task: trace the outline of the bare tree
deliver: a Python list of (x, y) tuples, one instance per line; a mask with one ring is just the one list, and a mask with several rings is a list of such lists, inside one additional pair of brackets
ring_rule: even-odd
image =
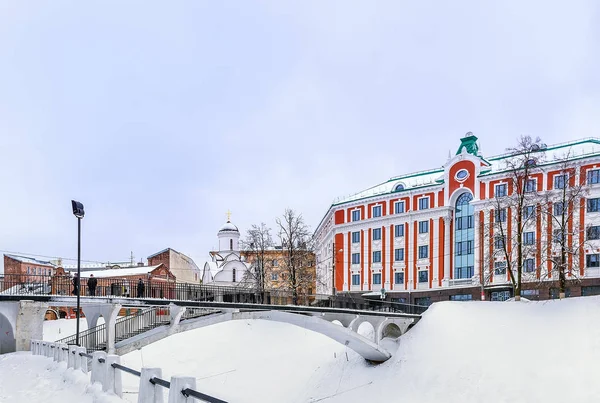
[(540, 280), (546, 280), (552, 276), (552, 271), (557, 272), (558, 278), (559, 298), (565, 298), (567, 275), (576, 281), (579, 277), (579, 271), (573, 268), (586, 264), (579, 259), (580, 253), (587, 243), (585, 230), (580, 220), (580, 213), (586, 209), (584, 202), (586, 196), (589, 192), (585, 176), (580, 176), (579, 168), (573, 160), (571, 150), (565, 154), (553, 159), (559, 164), (558, 171), (553, 177), (553, 183), (548, 183), (548, 188), (553, 187), (545, 195), (545, 205), (541, 209), (544, 219), (545, 226), (551, 233), (544, 248), (547, 252), (546, 261), (551, 263), (551, 269), (546, 272), (546, 276), (542, 276)]
[[(489, 223), (484, 230), (485, 237), (491, 246), (487, 256), (489, 266), (494, 266), (493, 270), (485, 271), (484, 282), (488, 282), (496, 275), (504, 275), (505, 269), (513, 288), (515, 299), (519, 301), (522, 287), (523, 267), (525, 258), (535, 251), (535, 244), (524, 238), (527, 227), (533, 223), (534, 217), (530, 210), (539, 203), (541, 197), (538, 193), (538, 182), (536, 177), (541, 171), (538, 166), (546, 156), (539, 138), (533, 139), (529, 136), (521, 136), (516, 147), (507, 149), (508, 155), (503, 159), (506, 176), (506, 182), (497, 185), (494, 196), (483, 210), (491, 215)], [(496, 263), (497, 258), (504, 259)]]
[(294, 210), (287, 208), (282, 217), (275, 220), (278, 226), (278, 234), (282, 247), (283, 257), (279, 272), (285, 274), (282, 278), (285, 289), (292, 293), (293, 304), (297, 305), (299, 296), (302, 292), (306, 293), (309, 288), (311, 288), (315, 281), (313, 273), (315, 269), (314, 264), (313, 241), (309, 228), (305, 223), (302, 215), (297, 213)]
[(271, 230), (264, 222), (259, 225), (253, 224), (242, 243), (244, 253), (251, 263), (251, 268), (248, 272), (246, 280), (257, 292), (262, 303), (266, 286), (266, 279), (272, 268), (272, 260), (267, 258), (268, 250), (273, 247), (273, 242), (271, 234)]

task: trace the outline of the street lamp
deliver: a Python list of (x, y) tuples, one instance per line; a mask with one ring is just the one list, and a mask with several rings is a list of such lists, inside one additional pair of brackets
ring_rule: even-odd
[(80, 269), (80, 262), (81, 240), (81, 220), (84, 216), (85, 213), (83, 204), (72, 199), (72, 207), (73, 213), (77, 219), (78, 225), (78, 247), (77, 270), (77, 278), (76, 282), (77, 294), (76, 326), (76, 345), (79, 346), (79, 333), (80, 311), (80, 296), (81, 292)]

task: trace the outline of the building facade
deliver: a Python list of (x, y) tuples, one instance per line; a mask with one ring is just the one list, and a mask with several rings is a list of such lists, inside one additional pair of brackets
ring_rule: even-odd
[(162, 264), (177, 278), (177, 282), (196, 284), (201, 283), (202, 272), (191, 258), (181, 253), (170, 248), (167, 248), (152, 255), (147, 258), (149, 266), (154, 266)]
[(6, 277), (18, 282), (36, 282), (40, 279), (54, 274), (56, 267), (52, 262), (40, 260), (35, 258), (9, 254), (4, 254), (4, 273)]
[(252, 279), (249, 272), (250, 266), (241, 255), (239, 248), (240, 231), (229, 219), (217, 233), (219, 244), (219, 250), (209, 252), (211, 260), (204, 263), (202, 274), (202, 283), (205, 284), (251, 288)]
[[(558, 201), (564, 189), (581, 185), (581, 194), (569, 200), (564, 211), (568, 220), (563, 227), (565, 240), (568, 288), (567, 296), (600, 294), (600, 139), (589, 139), (551, 146), (533, 145), (532, 159), (526, 161), (528, 172), (521, 185), (515, 185), (514, 175), (519, 169), (510, 169), (516, 157), (514, 153), (485, 159), (480, 152), (476, 137), (469, 133), (461, 140), (457, 153), (449, 158), (441, 168), (394, 177), (383, 183), (332, 204), (315, 231), (317, 267), (317, 277), (328, 279), (317, 291), (324, 293), (338, 292), (379, 295), (388, 300), (426, 305), (435, 301), (480, 299), (505, 300), (514, 294), (507, 263), (518, 247), (522, 249), (523, 279), (521, 296), (534, 300), (558, 297), (556, 260), (558, 240), (556, 215)], [(519, 188), (527, 194), (520, 212), (527, 212), (526, 221), (507, 200), (514, 200)], [(513, 236), (519, 232), (518, 246)], [(522, 225), (522, 231), (517, 231), (517, 224)], [(508, 254), (500, 253), (504, 246)]]

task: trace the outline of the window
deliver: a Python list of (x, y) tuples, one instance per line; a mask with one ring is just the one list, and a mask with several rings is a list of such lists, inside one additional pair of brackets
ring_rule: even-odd
[(499, 184), (495, 186), (495, 193), (496, 197), (505, 197), (507, 194), (507, 185), (505, 184)]
[(374, 274), (373, 275), (373, 283), (374, 285), (378, 285), (381, 284), (381, 273), (376, 273)]
[(560, 175), (556, 175), (554, 178), (554, 189), (561, 189), (565, 188), (568, 182), (568, 178), (567, 174), (562, 174)]
[(529, 245), (533, 245), (535, 242), (535, 233), (533, 232), (525, 232), (524, 235), (524, 244)]
[(527, 179), (525, 183), (525, 192), (535, 192), (537, 189), (537, 180), (535, 179)]
[(593, 240), (600, 239), (600, 226), (592, 226), (587, 229), (587, 239), (589, 240)]
[(465, 267), (456, 267), (455, 270), (455, 276), (453, 276), (457, 279), (463, 279), (472, 278), (474, 274), (474, 267), (472, 266), (467, 266)]
[(473, 254), (473, 241), (469, 240), (470, 241), (466, 241), (456, 242), (456, 249), (455, 254), (458, 256), (464, 255)]
[(371, 253), (373, 254), (372, 255), (373, 263), (381, 263), (381, 251), (375, 251)]
[(429, 199), (428, 197), (424, 197), (419, 199), (419, 210), (429, 209)]
[[(558, 299), (560, 295), (559, 289), (554, 287), (552, 287), (549, 289), (550, 299)], [(567, 288), (565, 290), (565, 295), (566, 297), (570, 297), (570, 290), (571, 289)]]
[(530, 289), (528, 290), (521, 290), (521, 296), (530, 299), (534, 297), (539, 297), (539, 289)]
[(473, 228), (473, 216), (470, 215), (466, 217), (458, 217), (455, 219), (456, 225), (456, 230), (468, 229)]
[(273, 281), (277, 281), (278, 279), (278, 273), (272, 273), (271, 276), (271, 280)]
[(506, 274), (506, 269), (507, 265), (505, 261), (501, 261), (503, 262), (495, 262), (494, 265), (494, 274), (497, 275), (502, 275)]
[(556, 202), (553, 206), (555, 216), (559, 216), (563, 214), (565, 210), (563, 202)]
[(276, 259), (275, 258), (272, 262), (272, 266), (274, 267), (278, 267), (278, 260)]
[(382, 210), (381, 205), (377, 205), (379, 206), (374, 206), (372, 210), (372, 216), (375, 217), (381, 217)]
[(360, 274), (353, 274), (352, 277), (352, 285), (355, 286), (360, 285)]
[(399, 249), (395, 249), (394, 254), (395, 258), (394, 260), (398, 262), (403, 261), (404, 261), (404, 248), (397, 248)]
[(401, 191), (405, 189), (404, 185), (403, 184), (399, 184), (395, 187), (394, 191)]
[(589, 254), (587, 255), (586, 256), (586, 266), (587, 268), (591, 268), (600, 267), (600, 254)]
[(563, 231), (560, 229), (555, 229), (553, 232), (553, 242), (556, 243), (560, 243), (562, 242), (564, 237), (563, 235)]
[(30, 267), (27, 267), (27, 274), (30, 274)]
[(581, 288), (582, 296), (589, 296), (596, 295), (600, 295), (600, 286), (582, 286)]
[(394, 275), (394, 284), (403, 284), (404, 282), (404, 272), (396, 272)]
[(526, 206), (523, 213), (524, 217), (526, 220), (529, 219), (534, 218), (535, 214), (535, 206)]
[(352, 232), (352, 243), (360, 243), (360, 232), (358, 231), (354, 232)]
[(491, 301), (505, 301), (509, 299), (510, 297), (510, 291), (506, 290), (508, 291), (495, 291), (491, 293)]
[(395, 228), (395, 237), (403, 237), (404, 235), (404, 225), (396, 225)]
[(506, 222), (506, 218), (507, 214), (506, 213), (506, 209), (500, 209), (495, 211), (495, 221), (498, 222)]
[(360, 264), (360, 253), (353, 253), (351, 257), (352, 264)]
[(524, 260), (524, 266), (523, 268), (524, 272), (529, 273), (535, 271), (535, 262), (533, 258), (529, 258)]
[(431, 297), (418, 297), (420, 298), (415, 298), (415, 304), (421, 306), (430, 306), (431, 304)]
[(420, 221), (418, 225), (419, 227), (419, 233), (428, 233), (429, 231), (429, 221)]
[(587, 212), (596, 212), (600, 211), (600, 198), (593, 198), (587, 200)]
[(360, 210), (357, 209), (352, 211), (352, 221), (359, 221), (361, 217)]
[(594, 169), (596, 170), (591, 170), (587, 172), (587, 180), (588, 184), (596, 184), (600, 183), (600, 170), (598, 169)]
[(451, 301), (471, 301), (472, 299), (472, 295), (470, 294), (458, 294), (454, 295), (451, 295), (450, 298)]
[(233, 250), (233, 239), (230, 239), (230, 246), (229, 250)]
[(419, 271), (418, 274), (418, 282), (421, 283), (427, 283), (428, 281), (428, 271)]
[(236, 270), (234, 267), (232, 270), (232, 282), (236, 282)]
[(418, 251), (418, 255), (419, 259), (427, 258), (428, 256), (428, 246), (426, 245), (424, 246), (419, 246)]
[(381, 240), (381, 228), (375, 228), (374, 230), (373, 228), (372, 236), (373, 240)]
[(466, 169), (462, 169), (458, 171), (455, 176), (457, 180), (462, 181), (464, 181), (469, 175), (468, 171)]
[(494, 246), (495, 249), (503, 249), (505, 244), (504, 236), (502, 235), (495, 235)]
[(395, 213), (397, 214), (404, 213), (405, 211), (405, 203), (402, 201), (400, 201), (395, 203)]

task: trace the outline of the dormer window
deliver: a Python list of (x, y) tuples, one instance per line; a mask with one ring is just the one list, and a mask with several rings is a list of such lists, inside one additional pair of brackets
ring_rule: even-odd
[(405, 190), (405, 188), (404, 184), (399, 184), (395, 186), (394, 191), (395, 192), (401, 191)]

